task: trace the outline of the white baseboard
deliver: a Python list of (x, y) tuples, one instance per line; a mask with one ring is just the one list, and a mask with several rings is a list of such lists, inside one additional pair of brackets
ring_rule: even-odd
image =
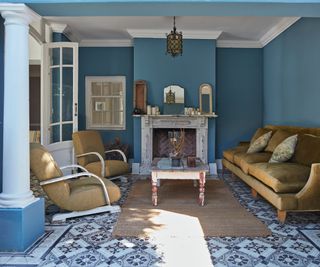
[(140, 163), (132, 163), (132, 174), (140, 174)]
[(209, 169), (210, 175), (217, 175), (217, 164), (215, 163), (209, 163)]
[(218, 170), (222, 170), (223, 166), (222, 163), (222, 159), (216, 159), (216, 162)]

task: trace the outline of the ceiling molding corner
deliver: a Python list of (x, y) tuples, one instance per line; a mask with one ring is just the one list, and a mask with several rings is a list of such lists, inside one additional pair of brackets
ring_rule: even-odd
[(72, 42), (79, 42), (80, 40), (79, 36), (68, 26), (70, 25), (65, 24), (53, 23), (48, 24), (50, 25), (52, 32), (58, 33), (62, 33)]
[(217, 47), (220, 48), (262, 48), (262, 46), (260, 42), (259, 41), (243, 40), (217, 40)]
[(80, 42), (80, 40), (79, 36), (75, 31), (71, 30), (71, 29), (67, 24), (67, 26), (63, 32), (64, 35), (72, 42)]
[(274, 39), (291, 26), (297, 21), (301, 18), (299, 17), (286, 17), (288, 18), (283, 18), (280, 22), (269, 30), (260, 38), (260, 42), (263, 48), (265, 46)]
[[(133, 39), (134, 38), (166, 38), (167, 33), (171, 32), (167, 30), (154, 30), (134, 29), (127, 29), (127, 31)], [(222, 31), (182, 31), (183, 37), (185, 39), (217, 39), (221, 35)]]
[(131, 39), (103, 39), (99, 40), (93, 39), (84, 39), (80, 41), (79, 46), (80, 47), (132, 47), (133, 45), (133, 40)]
[(60, 33), (64, 33), (65, 29), (69, 26), (67, 24), (51, 23), (50, 22), (50, 26), (53, 32)]

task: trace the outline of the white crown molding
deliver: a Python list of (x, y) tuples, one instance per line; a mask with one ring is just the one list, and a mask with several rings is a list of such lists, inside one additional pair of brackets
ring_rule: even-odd
[(299, 17), (286, 17), (288, 18), (283, 18), (278, 24), (273, 27), (262, 36), (259, 40), (262, 46), (263, 47), (273, 40), (274, 39), (291, 26), (297, 21), (301, 18)]
[(93, 39), (95, 40), (87, 39), (83, 39), (85, 40), (81, 40), (79, 44), (80, 47), (132, 47), (133, 45), (133, 41), (130, 39), (105, 39), (99, 40)]
[(267, 31), (258, 41), (244, 40), (217, 40), (217, 47), (224, 48), (262, 48), (265, 46), (274, 39), (300, 19), (300, 17), (288, 17), (284, 18), (277, 24)]
[[(166, 38), (166, 35), (171, 31), (169, 30), (154, 30), (134, 29), (127, 29), (127, 31), (132, 37), (133, 38)], [(187, 31), (182, 31), (183, 37), (183, 39), (216, 39), (221, 35), (222, 31), (191, 31), (185, 30)]]
[(240, 40), (217, 40), (217, 47), (220, 48), (262, 48), (262, 46), (260, 42), (258, 41)]

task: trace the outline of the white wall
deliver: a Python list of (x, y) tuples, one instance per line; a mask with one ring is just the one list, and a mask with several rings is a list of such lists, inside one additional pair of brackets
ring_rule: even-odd
[(35, 63), (40, 64), (41, 62), (41, 46), (29, 33), (29, 60), (30, 64), (34, 64)]

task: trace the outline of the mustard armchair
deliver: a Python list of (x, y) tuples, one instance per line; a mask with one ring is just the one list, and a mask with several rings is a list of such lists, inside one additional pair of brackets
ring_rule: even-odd
[[(117, 176), (129, 173), (130, 169), (125, 154), (120, 150), (111, 150), (105, 151), (103, 142), (99, 132), (95, 131), (80, 131), (73, 133), (72, 138), (76, 156), (78, 163), (89, 171), (101, 177), (114, 177), (109, 179), (112, 180), (118, 178)], [(105, 153), (117, 152), (122, 155), (123, 160), (106, 160)]]
[[(52, 221), (64, 221), (69, 218), (92, 214), (110, 211), (111, 212), (120, 212), (120, 207), (115, 205), (113, 206), (110, 204), (120, 199), (121, 195), (119, 187), (107, 179), (96, 176), (81, 166), (77, 165), (71, 165), (59, 168), (52, 156), (40, 143), (30, 143), (30, 166), (31, 170), (40, 182), (40, 184), (45, 192), (52, 201), (55, 204), (61, 209), (72, 212), (60, 213), (53, 215)], [(68, 171), (66, 170), (81, 169), (81, 172), (72, 174), (64, 175), (63, 170)]]

